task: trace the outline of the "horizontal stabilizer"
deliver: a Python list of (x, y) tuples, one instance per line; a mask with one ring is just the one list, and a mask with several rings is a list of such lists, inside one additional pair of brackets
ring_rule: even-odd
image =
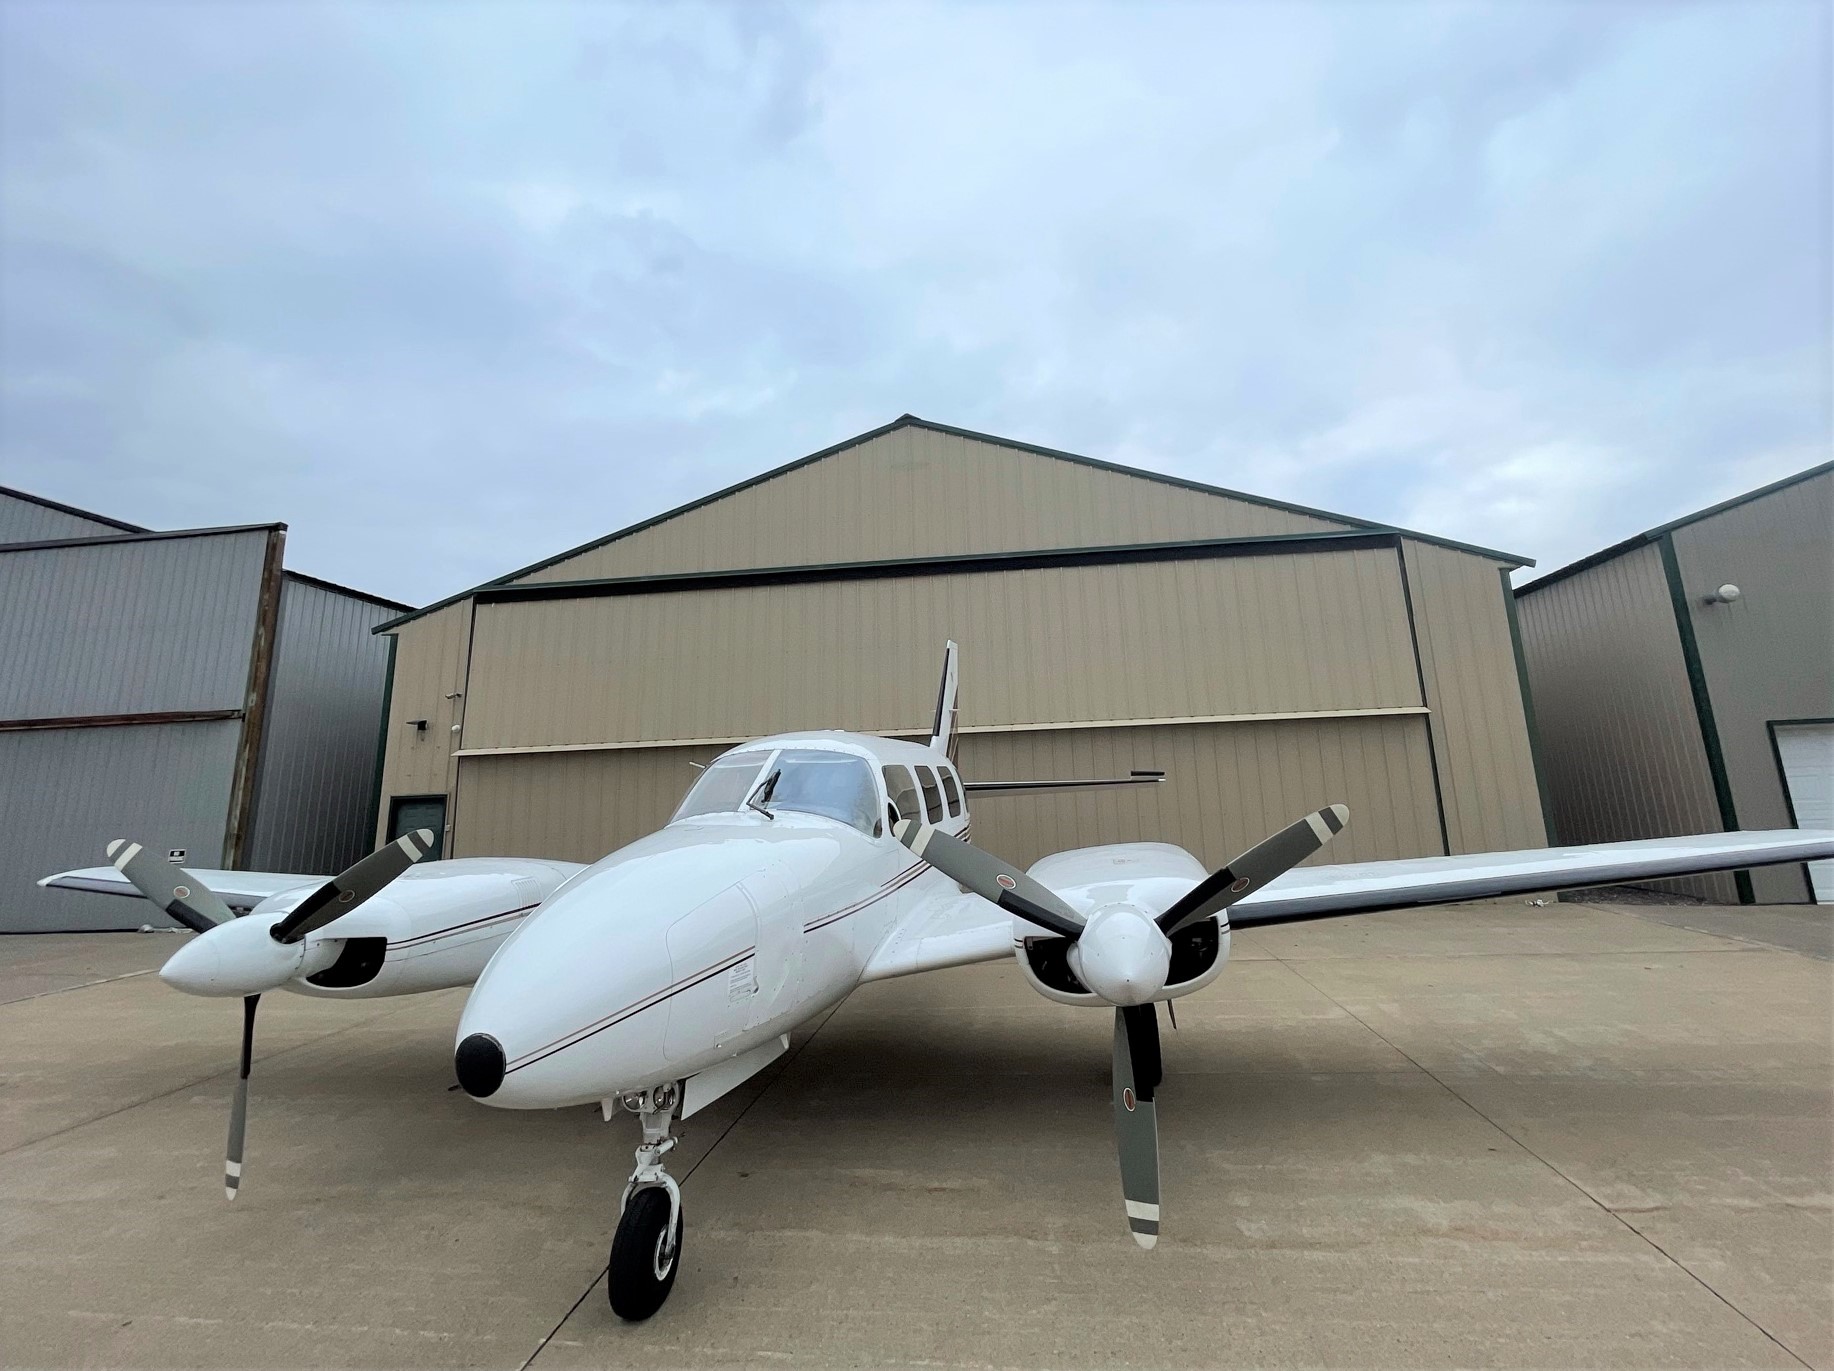
[(963, 789), (976, 794), (1035, 793), (1158, 784), (1165, 779), (1166, 773), (1162, 771), (1135, 770), (1125, 777), (1113, 778), (1001, 781), (963, 781)]

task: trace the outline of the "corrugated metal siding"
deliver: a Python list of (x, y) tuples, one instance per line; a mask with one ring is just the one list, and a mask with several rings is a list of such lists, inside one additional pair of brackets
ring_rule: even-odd
[(1095, 566), (484, 605), (477, 610), (464, 741), (465, 749), (754, 736), (792, 728), (838, 727), (889, 733), (928, 727), (943, 641), (953, 637), (962, 648), (961, 712), (964, 725), (1000, 726), (1421, 706), (1396, 555), (1378, 548), (1165, 563)]
[(144, 900), (39, 889), (34, 881), (57, 871), (105, 864), (107, 841), (127, 836), (158, 852), (183, 847), (198, 866), (219, 866), (240, 723), (213, 722), (0, 733), (0, 931), (82, 930), (172, 926), (170, 919)]
[(247, 864), (252, 869), (335, 873), (370, 849), (368, 817), (389, 641), (371, 634), (372, 627), (398, 611), (286, 576), (282, 581), (276, 652), (272, 667)]
[[(968, 780), (1112, 775), (1136, 767), (1165, 769), (1169, 780), (1155, 787), (1069, 795), (981, 797), (972, 802), (977, 843), (1026, 864), (1054, 850), (1114, 841), (1150, 840), (1178, 842), (1215, 867), (1310, 809), (1338, 800), (1351, 806), (1352, 822), (1327, 851), (1329, 861), (1347, 861), (1437, 854), (1440, 844), (1424, 721), (1409, 717), (971, 735), (963, 740), (960, 766)], [(590, 862), (664, 824), (696, 776), (688, 762), (708, 760), (722, 749), (702, 747), (463, 758), (460, 763), (459, 854), (537, 855)]]
[(268, 531), (254, 531), (0, 553), (0, 719), (71, 717), (190, 710), (241, 709), (244, 705)]
[(1201, 492), (919, 427), (905, 427), (521, 578), (541, 582), (645, 574), (874, 560), (908, 557), (1340, 530), (1352, 525)]
[(1497, 565), (1474, 556), (1406, 539), (1403, 546), (1445, 809), (1450, 852), (1463, 853), (1524, 849), (1546, 845), (1534, 759), (1527, 730), (1504, 590)]
[[(464, 690), (473, 601), (465, 600), (437, 611), (400, 630), (387, 722), (382, 804), (378, 813), (376, 842), (385, 841), (389, 796), (420, 794), (452, 794), (454, 780), (451, 754), (458, 742), (450, 727), (462, 717), (464, 699), (446, 697)], [(427, 719), (427, 729), (420, 733), (407, 726), (414, 719)]]
[[(1540, 737), (1544, 781), (1559, 843), (1588, 843), (1717, 831), (1721, 824), (1658, 547), (1651, 543), (1517, 598), (1517, 609)], [(1731, 877), (1712, 876), (1672, 884), (1709, 900), (1736, 900)]]
[(117, 535), (124, 531), (114, 525), (49, 507), (0, 492), (0, 544)]
[[(1674, 530), (1672, 537), (1741, 829), (1788, 827), (1789, 811), (1766, 723), (1777, 719), (1834, 717), (1834, 474), (1824, 474)], [(1801, 867), (1763, 868), (1752, 873), (1753, 895), (1761, 902), (1807, 901), (1810, 891)], [(1730, 581), (1743, 592), (1735, 603), (1703, 606), (1700, 598)]]

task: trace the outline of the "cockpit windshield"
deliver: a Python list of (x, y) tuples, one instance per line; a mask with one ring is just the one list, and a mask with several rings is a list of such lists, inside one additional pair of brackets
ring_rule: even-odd
[(671, 821), (712, 814), (741, 812), (749, 799), (764, 812), (793, 811), (830, 817), (870, 834), (878, 818), (878, 794), (870, 765), (863, 758), (847, 753), (810, 749), (784, 749), (774, 755), (768, 750), (751, 750), (725, 755), (709, 765), (687, 794)]
[(871, 834), (877, 818), (878, 801), (872, 771), (865, 759), (851, 754), (821, 750), (788, 749), (779, 754), (771, 769), (779, 775), (764, 806), (770, 810), (790, 810), (830, 817)]
[(763, 765), (771, 757), (768, 751), (756, 750), (725, 755), (708, 765), (686, 796), (671, 821), (708, 814), (738, 812), (760, 778)]

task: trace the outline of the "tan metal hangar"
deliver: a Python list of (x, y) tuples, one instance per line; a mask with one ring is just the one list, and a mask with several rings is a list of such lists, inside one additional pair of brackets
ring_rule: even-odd
[(976, 843), (1022, 863), (1063, 847), (1123, 840), (1175, 841), (1213, 865), (1321, 803), (1346, 802), (1353, 820), (1330, 854), (1335, 862), (1542, 846), (1546, 840), (1507, 577), (1526, 558), (933, 423), (909, 416), (657, 517), (377, 626), (395, 641), (379, 781), (378, 838), (425, 826), (441, 833), (443, 855), (533, 855), (590, 861), (665, 823), (702, 763), (748, 737), (816, 727), (927, 737), (944, 640), (961, 644), (961, 772), (971, 780), (1114, 776), (1145, 768), (1168, 773), (1159, 786), (976, 799)]

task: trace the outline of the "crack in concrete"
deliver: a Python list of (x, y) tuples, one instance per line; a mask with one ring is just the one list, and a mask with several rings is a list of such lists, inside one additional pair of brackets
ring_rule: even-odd
[[(818, 1019), (806, 1038), (775, 1064), (763, 1086), (732, 1119), (708, 1148), (677, 1181), (685, 1193), (687, 1184), (737, 1126), (765, 1096), (826, 1025), (842, 1005), (837, 1003)], [(540, 1340), (517, 1371), (527, 1371), (599, 1285), (608, 1275), (609, 1261), (600, 1269), (564, 1314)], [(564, 1339), (562, 1345), (577, 1346), (581, 1344)]]
[(1627, 1232), (1633, 1235), (1712, 1296), (1777, 1348), (1808, 1371), (1813, 1371), (1812, 1365), (1745, 1311), (1575, 1179), (1492, 1118), (1434, 1072), (1419, 1062), (1346, 1005), (1314, 983), (1295, 966), (1274, 954), (1274, 960), (1279, 961), (1319, 994), (1323, 996), (1410, 1063), (1465, 1108), (1578, 1193)]

